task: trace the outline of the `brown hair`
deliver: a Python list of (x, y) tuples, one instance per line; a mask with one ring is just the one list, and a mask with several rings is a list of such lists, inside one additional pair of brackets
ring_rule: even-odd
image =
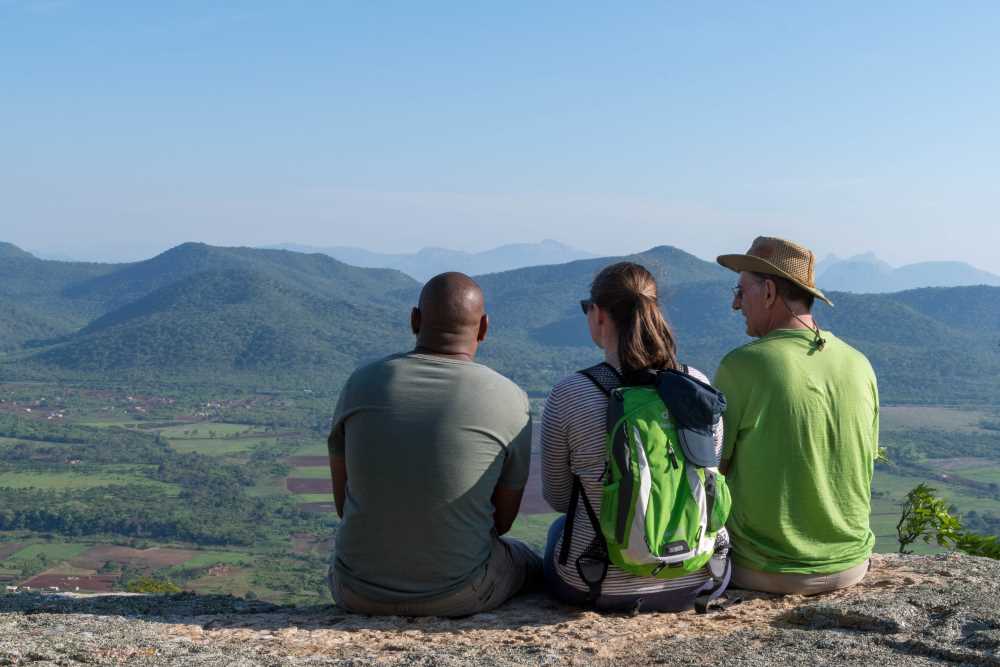
[(618, 351), (623, 373), (646, 369), (677, 369), (676, 346), (673, 334), (659, 307), (656, 281), (650, 272), (641, 265), (630, 262), (620, 262), (607, 267), (598, 273), (591, 286), (591, 299), (601, 308), (609, 313), (618, 331)]

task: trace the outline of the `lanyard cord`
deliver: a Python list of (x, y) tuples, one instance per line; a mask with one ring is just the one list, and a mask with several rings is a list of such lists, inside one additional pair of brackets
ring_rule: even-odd
[(823, 351), (826, 341), (822, 336), (818, 326), (811, 326), (805, 322), (788, 306), (783, 297), (779, 296), (786, 309), (796, 320), (806, 328), (813, 332), (815, 336), (813, 343), (816, 347), (818, 351)]

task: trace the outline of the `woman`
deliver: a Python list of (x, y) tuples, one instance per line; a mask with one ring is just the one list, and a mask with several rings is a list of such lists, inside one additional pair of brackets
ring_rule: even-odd
[[(644, 369), (683, 369), (677, 359), (673, 335), (659, 308), (655, 278), (643, 266), (625, 261), (603, 269), (593, 281), (589, 299), (581, 302), (593, 342), (604, 351), (605, 372), (613, 381), (620, 375)], [(556, 511), (568, 512), (575, 474), (580, 478), (585, 495), (599, 516), (605, 463), (605, 443), (608, 397), (593, 381), (580, 373), (574, 373), (554, 386), (545, 404), (542, 432), (542, 475), (544, 497)], [(602, 584), (600, 596), (592, 602), (598, 609), (633, 611), (677, 611), (689, 608), (710, 577), (707, 569), (675, 579), (636, 576), (610, 565)], [(576, 561), (596, 536), (583, 502), (576, 507), (568, 559), (560, 563), (565, 515), (550, 526), (544, 562), (546, 585), (552, 595), (565, 603), (580, 605), (590, 604), (587, 586), (576, 569)], [(714, 427), (716, 460), (722, 449), (721, 419)], [(728, 538), (724, 529), (718, 534), (717, 551), (728, 550)], [(689, 375), (707, 384), (708, 379), (698, 370), (687, 368)]]

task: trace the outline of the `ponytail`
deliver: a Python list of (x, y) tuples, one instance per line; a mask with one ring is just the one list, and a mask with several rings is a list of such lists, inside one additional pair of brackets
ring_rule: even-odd
[(596, 276), (591, 288), (591, 297), (596, 304), (609, 313), (618, 331), (618, 354), (623, 374), (645, 369), (677, 369), (676, 346), (673, 334), (659, 307), (656, 282), (651, 273), (640, 265), (630, 262), (621, 262), (605, 268)]

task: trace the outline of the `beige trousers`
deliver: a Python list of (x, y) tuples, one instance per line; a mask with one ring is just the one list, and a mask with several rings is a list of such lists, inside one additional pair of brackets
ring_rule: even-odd
[(827, 574), (766, 573), (734, 565), (732, 587), (762, 592), (785, 594), (813, 595), (852, 586), (860, 582), (868, 571), (870, 561), (866, 560), (861, 564), (840, 572)]
[(540, 589), (542, 578), (542, 560), (529, 546), (517, 540), (494, 536), (490, 558), (479, 573), (461, 588), (446, 595), (428, 600), (412, 600), (397, 602), (386, 602), (366, 599), (338, 581), (333, 566), (329, 570), (328, 581), (333, 597), (338, 606), (354, 613), (384, 616), (433, 616), (456, 617), (466, 616), (490, 610), (505, 602), (522, 590)]

